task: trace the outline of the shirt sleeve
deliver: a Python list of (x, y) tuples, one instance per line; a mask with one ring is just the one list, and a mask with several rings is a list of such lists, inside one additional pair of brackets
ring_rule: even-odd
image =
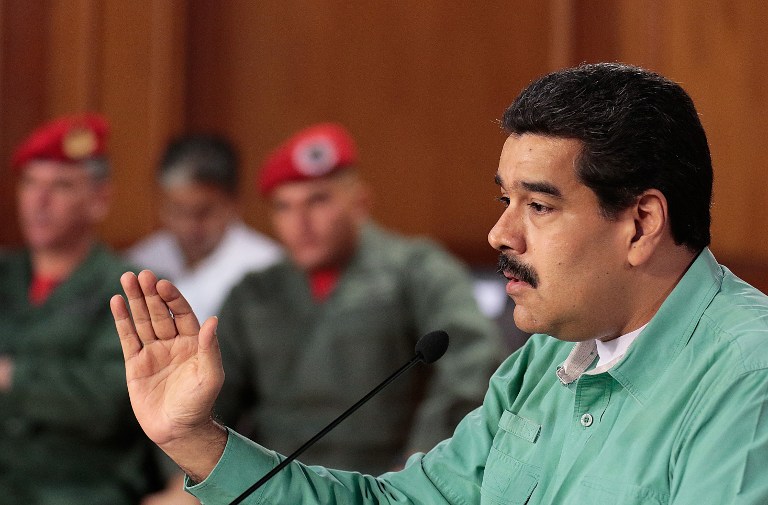
[[(444, 442), (428, 455), (419, 453), (410, 458), (405, 469), (399, 472), (385, 474), (378, 478), (354, 472), (339, 471), (317, 466), (307, 466), (295, 461), (282, 470), (264, 486), (252, 494), (243, 503), (259, 504), (274, 503), (301, 503), (307, 505), (329, 505), (354, 503), (362, 505), (427, 503), (434, 504), (470, 504), (478, 502), (482, 467), (487, 454), (488, 436), (482, 436), (473, 426), (482, 422), (482, 411), (469, 415), (458, 439)], [(264, 448), (230, 430), (225, 450), (217, 465), (208, 477), (198, 485), (186, 479), (185, 489), (205, 504), (228, 504), (279, 463), (284, 457)]]
[[(282, 470), (272, 479), (242, 503), (251, 504), (301, 503), (305, 505), (367, 504), (406, 504), (427, 503), (437, 505), (469, 505), (479, 503), (485, 465), (510, 388), (515, 389), (508, 378), (514, 374), (516, 354), (512, 356), (501, 372), (495, 376), (482, 405), (464, 417), (452, 437), (442, 442), (427, 454), (417, 453), (411, 457), (403, 470), (375, 477), (354, 472), (333, 470), (318, 466), (307, 466), (295, 461)], [(264, 448), (230, 430), (225, 450), (216, 467), (203, 482), (196, 484), (187, 479), (185, 489), (206, 504), (228, 504), (280, 462), (283, 456)]]

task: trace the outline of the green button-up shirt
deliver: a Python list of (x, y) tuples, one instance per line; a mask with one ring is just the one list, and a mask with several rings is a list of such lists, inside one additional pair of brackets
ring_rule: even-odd
[[(492, 379), (483, 405), (462, 419), (453, 436), (425, 455), (413, 455), (404, 471), (376, 477), (291, 464), (251, 497), (247, 503), (346, 504), (356, 503), (483, 504), (588, 504), (763, 505), (768, 503), (768, 298), (716, 263), (710, 251), (704, 249), (622, 360), (607, 372), (595, 373), (593, 343), (571, 344), (538, 334), (501, 366)], [(232, 433), (219, 464), (205, 481), (189, 489), (205, 503), (227, 503), (275, 465), (280, 456)]]

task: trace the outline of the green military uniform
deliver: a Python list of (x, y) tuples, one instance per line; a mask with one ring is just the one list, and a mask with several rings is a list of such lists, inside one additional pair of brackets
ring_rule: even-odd
[(103, 248), (97, 245), (73, 274), (53, 291), (41, 306), (32, 306), (27, 299), (31, 277), (29, 258), (25, 253), (0, 257), (0, 354), (9, 355), (14, 364), (11, 392), (0, 394), (0, 503), (33, 505), (100, 504), (108, 505), (133, 504), (148, 490), (145, 463), (149, 444), (132, 415), (126, 392), (124, 364), (109, 306), (109, 298), (120, 290), (119, 277), (129, 267)]
[(414, 355), (414, 344), (424, 333), (443, 328), (451, 337), (447, 354), (432, 367), (421, 366), (401, 377), (302, 456), (307, 462), (378, 473), (402, 464), (408, 450), (428, 450), (439, 441), (449, 436), (456, 424), (468, 411), (480, 404), (489, 377), (501, 359), (497, 328), (478, 311), (467, 271), (456, 259), (426, 240), (402, 238), (370, 225), (364, 227), (359, 248), (327, 301), (315, 302), (305, 275), (287, 261), (265, 271), (248, 275), (231, 293), (221, 312), (219, 331), (226, 376), (218, 411), (229, 421), (234, 411), (250, 410), (241, 429), (268, 446), (289, 454)]
[[(244, 503), (361, 504), (392, 504), (663, 505), (691, 505), (714, 504), (763, 505), (768, 503), (768, 346), (768, 298), (717, 264), (709, 249), (702, 252), (621, 360), (607, 371), (597, 372), (594, 341), (572, 344), (535, 334), (522, 349), (511, 356), (494, 375), (483, 405), (463, 419), (452, 438), (425, 455), (413, 456), (404, 471), (374, 477), (291, 464)], [(225, 452), (213, 472), (203, 482), (189, 489), (206, 504), (228, 503), (277, 463), (279, 456), (230, 432)]]

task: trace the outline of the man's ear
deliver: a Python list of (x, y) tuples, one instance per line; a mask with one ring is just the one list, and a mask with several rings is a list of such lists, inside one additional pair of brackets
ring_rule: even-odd
[(635, 233), (629, 244), (628, 261), (633, 266), (641, 265), (649, 259), (669, 231), (668, 203), (664, 195), (658, 189), (650, 189), (645, 191), (639, 196), (634, 205), (630, 210), (635, 227)]

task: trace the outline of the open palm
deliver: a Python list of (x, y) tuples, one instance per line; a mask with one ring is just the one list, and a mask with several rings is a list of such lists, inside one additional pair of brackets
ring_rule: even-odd
[(138, 421), (149, 438), (161, 446), (187, 435), (203, 424), (210, 422), (212, 408), (224, 378), (215, 330), (217, 322), (213, 317), (200, 326), (188, 303), (177, 289), (168, 281), (158, 280), (151, 271), (143, 271), (137, 276), (129, 272), (120, 277), (130, 308), (130, 314), (124, 299), (116, 294), (110, 303), (125, 358), (127, 382), (131, 403)]

